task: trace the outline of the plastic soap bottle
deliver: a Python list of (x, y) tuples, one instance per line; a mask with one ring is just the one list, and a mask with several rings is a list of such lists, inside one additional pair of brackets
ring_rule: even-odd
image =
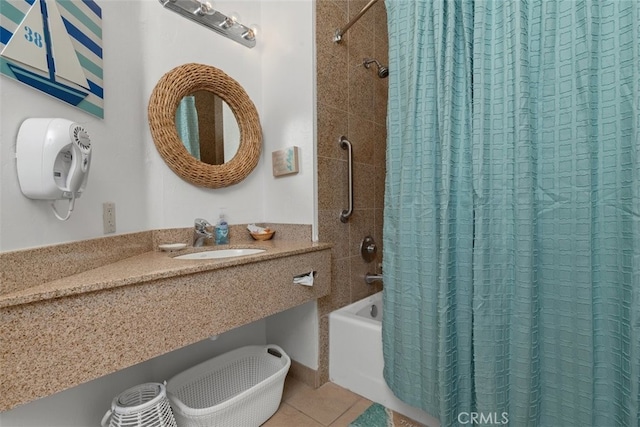
[(221, 211), (218, 222), (215, 228), (215, 243), (218, 245), (229, 244), (229, 233), (228, 224), (226, 220), (223, 212)]

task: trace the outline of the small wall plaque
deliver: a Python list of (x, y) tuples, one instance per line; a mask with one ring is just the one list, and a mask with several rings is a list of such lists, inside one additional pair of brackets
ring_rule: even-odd
[(273, 175), (276, 177), (286, 175), (295, 174), (299, 172), (298, 153), (298, 146), (293, 146), (284, 149), (272, 152), (272, 165)]

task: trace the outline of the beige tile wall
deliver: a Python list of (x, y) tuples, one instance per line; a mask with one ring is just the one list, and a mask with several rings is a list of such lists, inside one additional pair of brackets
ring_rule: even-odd
[[(366, 285), (363, 278), (366, 272), (378, 272), (377, 265), (381, 262), (382, 244), (382, 220), (385, 171), (387, 87), (388, 79), (378, 79), (375, 67), (367, 70), (362, 64), (364, 58), (375, 58), (384, 65), (388, 65), (388, 37), (384, 1), (380, 0), (348, 30), (339, 44), (332, 41), (335, 30), (343, 26), (367, 4), (369, 0), (316, 0), (317, 79), (318, 185), (319, 230), (320, 241), (333, 243), (331, 294), (319, 301), (320, 330), (320, 367), (316, 386), (328, 381), (328, 313), (380, 290), (380, 285)], [(354, 173), (354, 214), (346, 225), (339, 220), (340, 212), (348, 206), (347, 195), (347, 151), (340, 148), (337, 140), (344, 134), (353, 145)], [(361, 258), (359, 251), (360, 243), (367, 234), (373, 236), (378, 246), (378, 260), (367, 265)]]

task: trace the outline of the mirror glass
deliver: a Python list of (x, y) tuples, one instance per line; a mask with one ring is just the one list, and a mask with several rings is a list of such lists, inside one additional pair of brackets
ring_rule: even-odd
[(198, 160), (211, 165), (221, 165), (228, 161), (236, 155), (240, 141), (240, 130), (234, 114), (229, 105), (214, 93), (206, 90), (199, 90), (182, 98), (177, 108), (175, 121), (178, 134), (188, 152)]

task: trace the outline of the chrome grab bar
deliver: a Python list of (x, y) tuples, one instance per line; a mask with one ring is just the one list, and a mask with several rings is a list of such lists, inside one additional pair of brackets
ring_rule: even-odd
[(340, 216), (341, 222), (346, 223), (353, 212), (353, 162), (352, 145), (345, 136), (341, 136), (339, 140), (340, 147), (343, 149), (348, 150), (348, 190), (349, 206), (347, 210), (343, 210)]

